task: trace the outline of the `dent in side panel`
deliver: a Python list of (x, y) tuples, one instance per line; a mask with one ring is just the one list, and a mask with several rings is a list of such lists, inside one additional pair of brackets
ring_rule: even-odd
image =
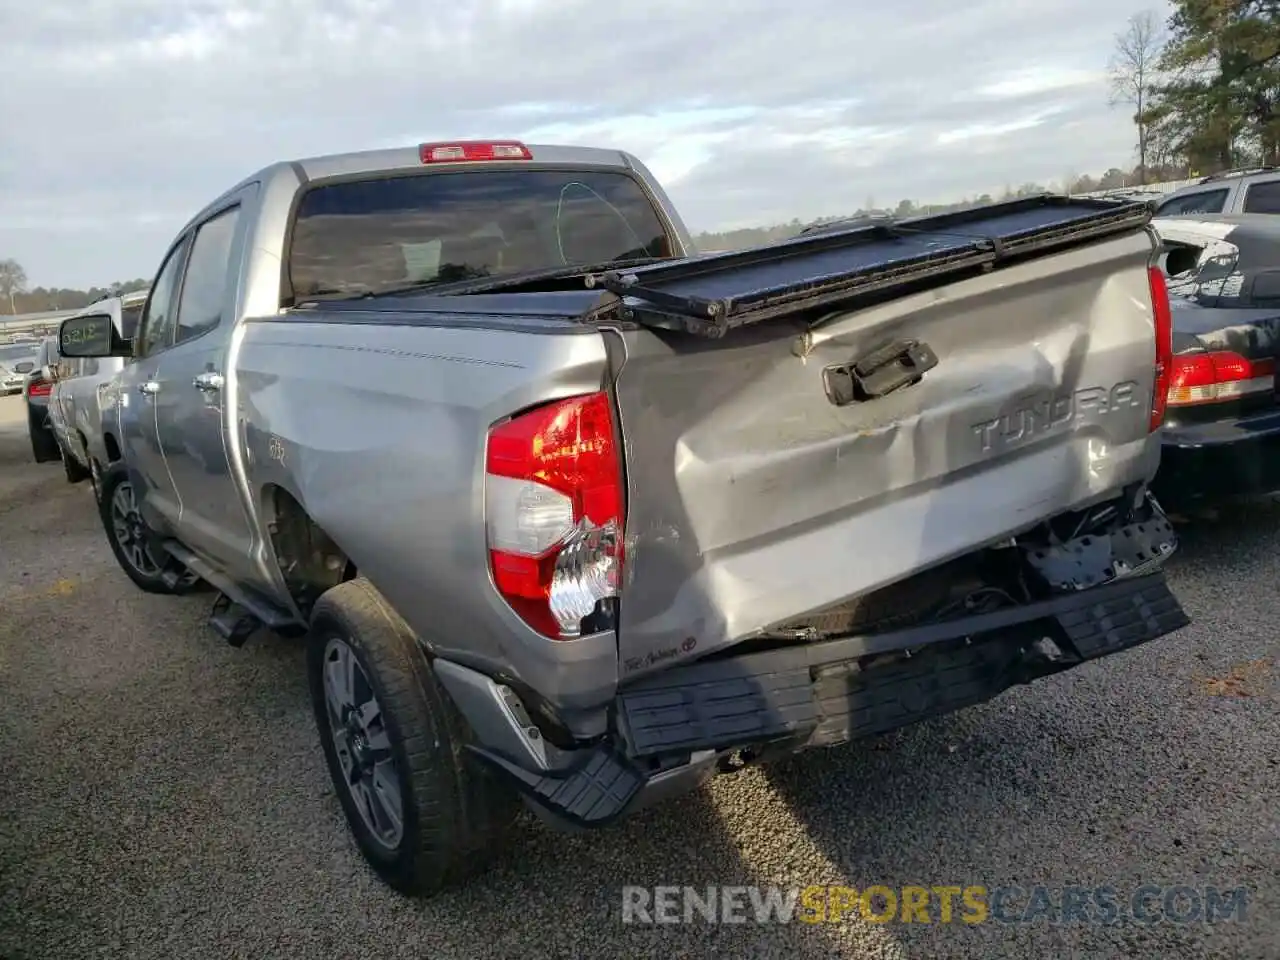
[(569, 641), (550, 641), (533, 634), (504, 604), (490, 582), (483, 516), (484, 448), (490, 424), (536, 403), (601, 389), (606, 361), (602, 337), (578, 328), (565, 336), (367, 323), (310, 323), (296, 316), (277, 321), (248, 323), (238, 360), (246, 446), (252, 450), (251, 482), (260, 497), (264, 484), (276, 482), (295, 492), (299, 502), (435, 652), (495, 676), (511, 673), (568, 709), (609, 699), (616, 681), (616, 638), (610, 633)]

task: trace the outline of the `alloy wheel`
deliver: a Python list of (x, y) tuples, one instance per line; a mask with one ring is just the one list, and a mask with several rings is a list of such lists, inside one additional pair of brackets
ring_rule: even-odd
[(393, 756), (385, 719), (368, 677), (352, 648), (342, 638), (330, 637), (325, 646), (323, 682), (330, 732), (346, 786), (368, 831), (382, 846), (392, 850), (401, 842), (404, 830), (404, 806), (399, 775)]

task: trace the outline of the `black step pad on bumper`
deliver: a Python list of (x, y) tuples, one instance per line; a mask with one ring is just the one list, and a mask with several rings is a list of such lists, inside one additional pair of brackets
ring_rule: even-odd
[[(1157, 573), (986, 615), (868, 637), (853, 637), (700, 663), (662, 673), (625, 690), (618, 699), (618, 726), (631, 756), (642, 757), (682, 751), (733, 747), (780, 738), (806, 738), (808, 745), (824, 745), (881, 733), (990, 699), (1011, 686), (1137, 645), (1185, 626), (1189, 621), (1161, 574)], [(857, 666), (860, 657), (910, 650), (911, 658), (863, 671)], [(1054, 642), (1037, 650), (1041, 637)]]
[(476, 746), (469, 747), (473, 753), (508, 776), (513, 784), (530, 798), (574, 824), (591, 827), (603, 826), (620, 816), (646, 783), (647, 777), (633, 763), (618, 754), (607, 744), (593, 750), (571, 770), (541, 773), (525, 770), (495, 753)]

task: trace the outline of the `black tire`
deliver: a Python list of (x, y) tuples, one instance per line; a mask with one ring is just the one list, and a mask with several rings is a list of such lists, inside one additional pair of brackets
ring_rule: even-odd
[(101, 465), (95, 458), (90, 457), (90, 485), (95, 501), (100, 504), (102, 503), (101, 480), (102, 470)]
[(71, 484), (79, 484), (90, 477), (90, 472), (66, 450), (59, 443), (59, 451), (67, 482)]
[[(462, 717), (439, 684), (412, 632), (368, 581), (360, 577), (331, 588), (321, 596), (313, 609), (308, 649), (308, 676), (317, 726), (329, 770), (349, 826), (363, 856), (378, 876), (400, 893), (427, 897), (465, 878), (482, 865), (521, 807), (516, 793), (480, 766), (464, 749), (470, 734)], [(379, 838), (364, 818), (339, 752), (339, 739), (348, 758), (356, 755), (350, 739), (338, 735), (331, 720), (325, 678), (326, 663), (340, 655), (335, 641), (346, 647), (358, 667), (363, 680), (354, 686), (368, 687), (375, 704), (376, 730), (386, 735), (387, 748), (379, 751), (391, 764), (382, 773), (399, 787), (401, 831), (395, 843)]]
[[(150, 564), (136, 562), (135, 542), (122, 543), (116, 511), (118, 505), (116, 497), (125, 487), (131, 499), (132, 487), (124, 462), (117, 462), (107, 469), (101, 476), (101, 498), (98, 502), (100, 516), (108, 542), (121, 568), (137, 587), (148, 593), (178, 595), (189, 593), (200, 588), (203, 582), (189, 572), (182, 564), (165, 554), (159, 559), (155, 553), (163, 553), (156, 546), (145, 549), (145, 558)], [(140, 517), (127, 518), (131, 535), (150, 539), (150, 534)], [(169, 571), (178, 574), (180, 579), (171, 586), (164, 576)]]
[(28, 402), (27, 407), (29, 433), (34, 460), (38, 463), (43, 463), (57, 461), (60, 457), (60, 448), (52, 431), (44, 424), (43, 419)]

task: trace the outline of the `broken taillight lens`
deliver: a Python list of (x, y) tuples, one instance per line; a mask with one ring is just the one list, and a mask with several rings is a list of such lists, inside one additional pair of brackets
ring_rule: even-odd
[(620, 454), (608, 395), (602, 392), (572, 397), (530, 410), (490, 429), (486, 454), (485, 505), (488, 548), (494, 585), (513, 610), (532, 628), (552, 639), (572, 639), (584, 633), (584, 622), (604, 613), (602, 624), (609, 621), (621, 582), (624, 499)]

